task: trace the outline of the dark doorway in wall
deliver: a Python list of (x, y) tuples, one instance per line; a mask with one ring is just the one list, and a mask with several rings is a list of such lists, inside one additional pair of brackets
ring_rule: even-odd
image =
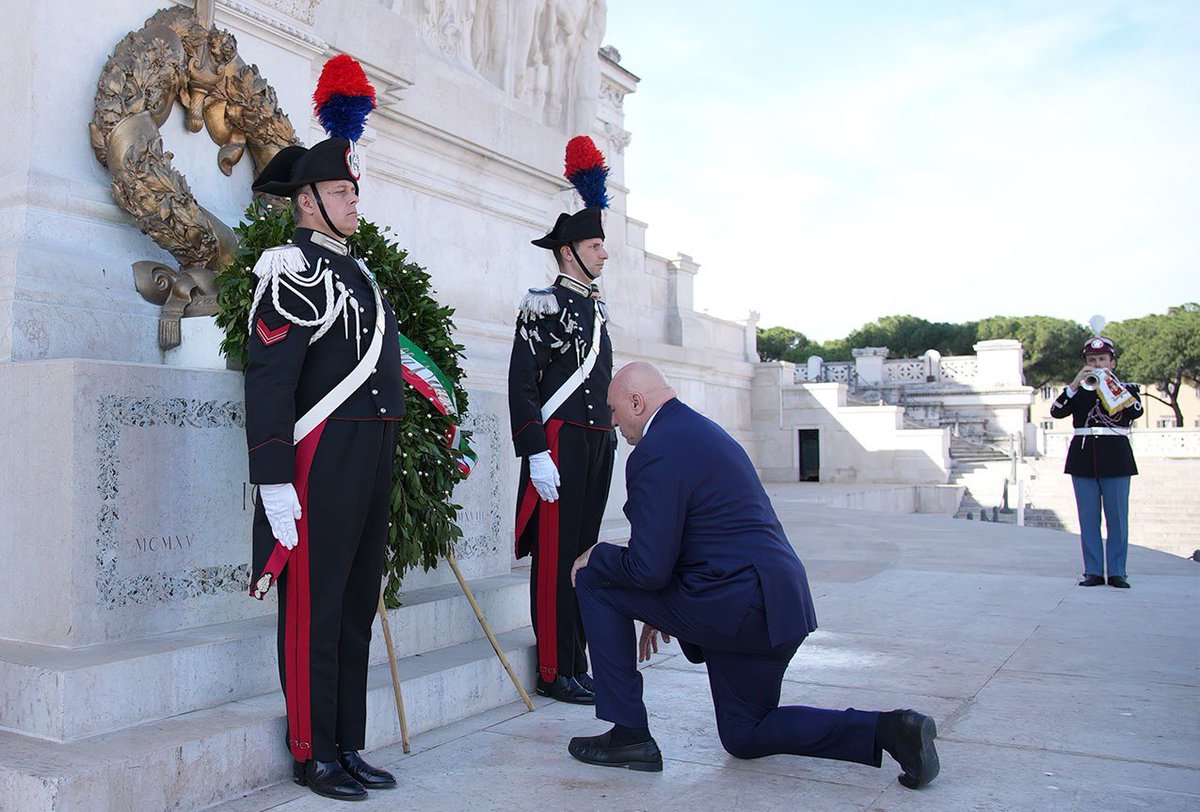
[(818, 482), (820, 465), (819, 448), (819, 430), (814, 429), (810, 430), (799, 430), (799, 482)]

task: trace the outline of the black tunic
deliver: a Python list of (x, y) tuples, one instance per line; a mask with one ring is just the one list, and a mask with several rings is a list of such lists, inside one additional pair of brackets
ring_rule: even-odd
[[(596, 310), (605, 306), (592, 299), (587, 287), (572, 279), (560, 275), (551, 288), (530, 291), (519, 313), (510, 361), (508, 386), (511, 424), (516, 456), (526, 457), (549, 449), (541, 414), (542, 406), (582, 364), (591, 351)], [(602, 323), (599, 356), (588, 377), (556, 411), (552, 417), (587, 428), (610, 431), (612, 427), (610, 410), (607, 404), (607, 391), (612, 375), (612, 348), (606, 324)]]
[[(1130, 441), (1127, 436), (1105, 435), (1073, 436), (1068, 451), (1064, 473), (1076, 476), (1095, 478), (1132, 476), (1138, 473)], [(1096, 392), (1082, 389), (1069, 396), (1065, 389), (1051, 406), (1051, 416), (1055, 418), (1071, 416), (1074, 428), (1095, 427), (1128, 428), (1142, 413), (1143, 409), (1137, 386), (1130, 384), (1124, 386), (1134, 395), (1135, 401), (1112, 417), (1107, 414)]]
[[(299, 325), (280, 312), (280, 308), (304, 321), (314, 321), (327, 307), (324, 284), (301, 287), (302, 294), (280, 284), (278, 309), (269, 290), (263, 297), (251, 321), (245, 379), (246, 419), (250, 481), (257, 484), (292, 482), (295, 475), (294, 429), (296, 420), (352, 372), (369, 345), (377, 318), (371, 285), (355, 259), (314, 243), (313, 230), (297, 229), (292, 242), (303, 254), (311, 274), (319, 267), (356, 300), (357, 317), (348, 311), (345, 322), (340, 314), (330, 329), (314, 343), (308, 343), (319, 327)], [(399, 420), (405, 413), (397, 318), (384, 298), (386, 328), (382, 351), (369, 379), (330, 415), (335, 420)]]

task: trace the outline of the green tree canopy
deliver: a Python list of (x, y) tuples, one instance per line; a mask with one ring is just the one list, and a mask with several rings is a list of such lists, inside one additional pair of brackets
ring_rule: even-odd
[(809, 356), (821, 354), (821, 346), (807, 338), (804, 334), (789, 328), (776, 326), (768, 328), (759, 328), (757, 332), (757, 347), (760, 358), (764, 361), (775, 361), (782, 360), (800, 364), (806, 363)]
[(977, 340), (1016, 339), (1022, 343), (1024, 351), (1024, 371), (1026, 384), (1038, 388), (1053, 382), (1069, 382), (1081, 367), (1080, 349), (1091, 333), (1087, 328), (1071, 320), (1036, 315), (1019, 317), (993, 316), (975, 324)]
[(1118, 378), (1155, 386), (1165, 397), (1150, 396), (1170, 406), (1175, 413), (1176, 425), (1183, 426), (1183, 418), (1179, 403), (1179, 396), (1184, 385), (1200, 386), (1200, 307), (1195, 302), (1169, 308), (1167, 314), (1154, 314), (1108, 325), (1103, 333), (1115, 342), (1118, 354)]
[(931, 321), (910, 315), (893, 315), (883, 317), (851, 332), (845, 340), (850, 349), (871, 346), (888, 348), (890, 356), (900, 358), (920, 356), (929, 349), (935, 349), (944, 355), (958, 355), (969, 354), (975, 339), (974, 324), (958, 324)]

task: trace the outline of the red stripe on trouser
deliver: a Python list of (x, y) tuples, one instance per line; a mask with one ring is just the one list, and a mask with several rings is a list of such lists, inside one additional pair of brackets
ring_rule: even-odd
[[(558, 675), (557, 591), (559, 548), (559, 513), (560, 501), (550, 502), (541, 501), (539, 505), (538, 532), (538, 543), (537, 636), (539, 671), (543, 680), (552, 682)], [(555, 465), (559, 466), (559, 433), (563, 421), (553, 420), (546, 425), (546, 436), (551, 458)]]
[(527, 482), (518, 513), (515, 529), (515, 538), (518, 542), (532, 516), (535, 507), (538, 501), (538, 495), (536, 489), (531, 480)]
[(318, 442), (326, 424), (324, 420), (297, 444), (295, 455), (296, 475), (294, 483), (303, 514), (297, 522), (298, 542), (288, 559), (287, 610), (285, 621), (285, 686), (290, 750), (296, 761), (308, 761), (312, 756), (312, 736), (310, 648), (311, 612), (308, 521), (309, 517), (309, 476)]

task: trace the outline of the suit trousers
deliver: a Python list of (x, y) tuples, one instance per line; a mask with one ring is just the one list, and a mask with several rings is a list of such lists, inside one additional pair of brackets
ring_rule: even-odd
[[(1125, 576), (1128, 545), (1128, 507), (1131, 477), (1093, 477), (1071, 476), (1076, 499), (1085, 575), (1104, 576), (1107, 562), (1107, 576)], [(1107, 533), (1107, 546), (1102, 539), (1100, 526), (1102, 509)]]
[[(289, 746), (295, 760), (335, 760), (339, 750), (359, 750), (365, 747), (367, 673), (372, 624), (378, 607), (388, 528), (397, 422), (329, 420), (313, 431), (320, 433), (311, 454), (307, 477), (296, 483), (303, 516), (297, 523), (301, 538), (276, 584), (279, 606), (277, 638), (281, 684), (287, 701)], [(255, 509), (254, 534), (273, 535), (260, 501)]]
[(637, 639), (633, 620), (640, 620), (678, 639), (694, 662), (699, 652), (707, 668), (720, 740), (726, 751), (739, 759), (788, 754), (855, 762), (880, 767), (882, 753), (873, 744), (879, 712), (852, 709), (837, 710), (803, 706), (779, 706), (785, 670), (804, 638), (775, 645), (770, 640), (762, 606), (750, 606), (736, 635), (726, 638), (688, 616), (678, 593), (672, 586), (653, 592), (608, 586), (587, 567), (577, 573), (576, 587), (590, 645), (596, 688), (596, 717), (630, 727), (648, 727), (641, 672), (637, 669)]

